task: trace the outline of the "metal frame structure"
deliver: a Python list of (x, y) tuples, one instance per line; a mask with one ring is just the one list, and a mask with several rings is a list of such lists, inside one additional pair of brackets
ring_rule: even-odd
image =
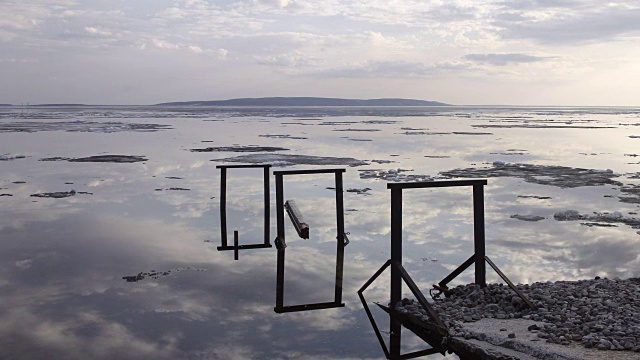
[[(234, 259), (238, 260), (238, 251), (246, 249), (271, 248), (270, 237), (270, 169), (271, 165), (260, 165), (250, 164), (248, 165), (219, 165), (215, 167), (221, 169), (220, 186), (220, 211), (221, 233), (221, 246), (217, 247), (217, 251), (223, 251), (234, 250)], [(244, 168), (263, 168), (264, 178), (264, 243), (239, 245), (238, 242), (238, 232), (234, 230), (234, 246), (229, 246), (227, 242), (227, 215), (226, 211), (227, 187), (227, 169), (235, 169)]]
[[(474, 248), (474, 254), (466, 261), (439, 283), (439, 289), (447, 289), (446, 285), (470, 266), (475, 263), (475, 283), (486, 288), (486, 269), (485, 262), (489, 264), (496, 272), (524, 301), (527, 305), (534, 309), (536, 308), (512, 283), (485, 254), (484, 190), (487, 180), (447, 180), (443, 181), (400, 183), (387, 183), (387, 188), (391, 190), (391, 258), (359, 289), (358, 294), (385, 354), (388, 359), (407, 359), (441, 351), (435, 348), (408, 354), (401, 355), (401, 324), (394, 311), (397, 304), (401, 301), (402, 291), (402, 280), (406, 283), (418, 301), (427, 312), (432, 321), (432, 332), (446, 337), (448, 332), (447, 327), (441, 320), (412, 280), (402, 265), (402, 193), (403, 189), (427, 188), (473, 186)], [(387, 348), (363, 295), (366, 289), (387, 267), (391, 267), (390, 293), (390, 346)]]
[[(342, 175), (346, 169), (312, 169), (305, 170), (274, 171), (276, 187), (277, 236), (275, 243), (277, 250), (277, 271), (276, 304), (274, 312), (281, 313), (343, 307), (342, 298), (343, 269), (344, 259), (344, 248), (348, 243), (348, 239), (344, 230), (343, 180)], [(337, 235), (336, 274), (334, 300), (329, 302), (284, 306), (284, 286), (285, 252), (286, 247), (285, 234), (285, 224), (284, 185), (283, 177), (293, 175), (324, 174), (327, 173), (333, 173), (335, 177), (336, 209)]]

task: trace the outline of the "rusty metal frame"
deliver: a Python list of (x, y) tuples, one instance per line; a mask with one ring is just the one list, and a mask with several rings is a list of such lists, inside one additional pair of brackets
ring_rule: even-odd
[[(344, 227), (343, 183), (342, 174), (347, 170), (343, 169), (312, 169), (305, 170), (274, 171), (276, 187), (277, 236), (275, 243), (277, 250), (277, 274), (276, 297), (276, 305), (274, 309), (275, 313), (282, 313), (342, 307), (346, 306), (342, 301), (342, 290), (344, 258), (344, 248), (348, 242)], [(335, 177), (337, 237), (336, 272), (334, 294), (334, 300), (329, 302), (284, 306), (284, 279), (286, 242), (285, 237), (285, 221), (284, 190), (283, 177), (292, 175), (327, 174), (333, 173)]]
[[(272, 165), (241, 164), (243, 165), (219, 165), (215, 167), (221, 170), (220, 185), (220, 208), (221, 246), (216, 247), (218, 251), (234, 251), (234, 259), (238, 260), (238, 250), (265, 248), (271, 248), (270, 237), (270, 168)], [(263, 168), (264, 198), (264, 239), (263, 243), (239, 245), (237, 231), (234, 232), (234, 246), (229, 246), (227, 242), (227, 214), (226, 210), (227, 204), (227, 169), (232, 169)]]

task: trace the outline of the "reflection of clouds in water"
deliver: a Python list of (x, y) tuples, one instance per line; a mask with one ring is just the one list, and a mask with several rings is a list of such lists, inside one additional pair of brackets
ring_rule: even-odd
[[(468, 131), (472, 121), (448, 116), (404, 118), (395, 125), (374, 125), (384, 130), (370, 135), (374, 142), (356, 144), (342, 140), (331, 126), (287, 125), (286, 133), (313, 132), (313, 141), (256, 138), (265, 128), (246, 126), (256, 119), (201, 125), (176, 123), (173, 132), (154, 132), (152, 141), (143, 141), (140, 135), (111, 134), (108, 142), (98, 134), (64, 135), (61, 139), (78, 142), (75, 150), (62, 151), (53, 143), (34, 141), (33, 148), (17, 144), (15, 149), (35, 157), (3, 163), (3, 188), (15, 196), (2, 198), (0, 273), (4, 310), (0, 312), (1, 344), (18, 344), (31, 357), (163, 358), (380, 358), (381, 353), (355, 292), (389, 257), (390, 192), (383, 181), (360, 179), (357, 169), (346, 168), (344, 189), (371, 187), (370, 197), (344, 193), (345, 207), (359, 210), (345, 213), (345, 228), (352, 243), (345, 248), (344, 308), (293, 314), (275, 315), (275, 249), (240, 251), (240, 261), (233, 261), (232, 252), (216, 252), (219, 241), (219, 171), (209, 155), (184, 151), (202, 138), (216, 142), (286, 146), (294, 153), (399, 161), (393, 164), (376, 164), (362, 168), (413, 169), (415, 174), (435, 175), (440, 171), (472, 166), (469, 162), (501, 160), (489, 153), (525, 148), (537, 163), (613, 169), (617, 172), (634, 171), (620, 155), (624, 147), (598, 131), (549, 129), (549, 147), (526, 145), (539, 143), (540, 130), (496, 129), (496, 138), (461, 136), (408, 136), (395, 134), (401, 126), (428, 128), (432, 131)], [(487, 254), (515, 282), (638, 275), (637, 234), (627, 227), (603, 229), (549, 220), (554, 212), (568, 209), (628, 212), (638, 207), (602, 196), (618, 194), (605, 187), (566, 189), (527, 183), (520, 179), (490, 179), (485, 191)], [(471, 188), (455, 190), (406, 190), (403, 218), (405, 267), (424, 292), (472, 254)], [(335, 200), (333, 175), (285, 177), (285, 199), (294, 199), (312, 226), (312, 240), (299, 240), (285, 214), (288, 242), (285, 279), (285, 303), (332, 301), (335, 265)], [(242, 242), (262, 241), (263, 209), (262, 169), (228, 171), (229, 233), (238, 228)], [(100, 152), (144, 154), (151, 160), (135, 166), (112, 164), (37, 163), (35, 159), (47, 155), (86, 156), (86, 143), (96, 141)], [(162, 271), (188, 266), (207, 269), (203, 272), (185, 271), (129, 284), (120, 277), (152, 270)], [(366, 299), (383, 303), (389, 299), (387, 270), (366, 292)], [(30, 199), (30, 193), (68, 190), (94, 192), (65, 199)], [(513, 213), (543, 215), (548, 219), (534, 224), (508, 218)], [(271, 241), (275, 236), (275, 183), (271, 175)], [(473, 282), (472, 269), (462, 274), (455, 283)], [(607, 153), (596, 157), (576, 157), (575, 151)], [(516, 195), (550, 196), (550, 200), (520, 198)], [(449, 155), (446, 159), (424, 159), (423, 155)], [(567, 133), (580, 142), (567, 147)], [(606, 132), (626, 137), (623, 129)], [(187, 188), (191, 191), (167, 191), (170, 187)], [(489, 281), (500, 280), (488, 269)], [(28, 184), (11, 184), (16, 180), (25, 180)]]
[(133, 334), (123, 325), (105, 318), (94, 311), (79, 311), (63, 321), (49, 319), (34, 313), (32, 308), (21, 305), (15, 305), (3, 312), (0, 316), (2, 320), (0, 327), (0, 333), (5, 341), (9, 341), (11, 345), (0, 347), (0, 354), (4, 358), (11, 358), (17, 354), (22, 354), (33, 359), (41, 358), (46, 359), (56, 358), (75, 359), (86, 359), (89, 353), (98, 358), (109, 359), (171, 359), (172, 350), (172, 343), (163, 340), (164, 344), (139, 338)]

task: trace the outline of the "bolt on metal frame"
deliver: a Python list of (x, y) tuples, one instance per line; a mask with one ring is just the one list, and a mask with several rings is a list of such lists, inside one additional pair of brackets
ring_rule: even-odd
[[(274, 309), (275, 313), (281, 313), (312, 310), (342, 307), (345, 305), (342, 301), (343, 268), (344, 260), (344, 248), (349, 242), (344, 230), (343, 180), (342, 175), (346, 169), (312, 169), (305, 170), (274, 171), (276, 187), (277, 236), (275, 243), (277, 250), (277, 274), (276, 297), (276, 305)], [(284, 190), (283, 177), (293, 175), (324, 174), (326, 173), (333, 173), (335, 177), (336, 209), (337, 237), (336, 271), (335, 283), (334, 300), (330, 302), (284, 306), (284, 286), (285, 252), (286, 247), (285, 234), (285, 217)]]
[[(217, 251), (223, 251), (234, 250), (234, 259), (238, 259), (238, 250), (264, 248), (271, 248), (270, 237), (270, 167), (273, 165), (261, 165), (249, 164), (247, 165), (219, 165), (215, 167), (221, 169), (220, 186), (220, 205), (221, 239), (221, 246), (217, 247)], [(234, 232), (234, 246), (229, 246), (227, 242), (227, 214), (226, 210), (227, 188), (227, 169), (233, 169), (259, 168), (263, 168), (264, 180), (264, 243), (239, 245), (237, 231)]]

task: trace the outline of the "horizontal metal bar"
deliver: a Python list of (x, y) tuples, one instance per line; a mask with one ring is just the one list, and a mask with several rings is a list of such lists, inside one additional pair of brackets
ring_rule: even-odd
[(269, 168), (273, 166), (270, 164), (260, 165), (262, 164), (236, 164), (234, 165), (217, 165), (216, 168), (224, 169), (233, 168)]
[(396, 183), (388, 183), (387, 186), (388, 189), (398, 189), (421, 188), (448, 187), (465, 186), (483, 185), (487, 185), (487, 179), (479, 179), (477, 180), (452, 180), (436, 181), (418, 182)]
[(347, 171), (343, 168), (341, 169), (318, 169), (296, 170), (290, 170), (274, 171), (273, 174), (276, 175), (298, 175), (309, 174), (328, 173), (332, 173), (345, 172)]
[[(270, 248), (273, 246), (269, 244), (247, 244), (243, 245), (239, 245), (237, 250), (254, 249), (266, 248)], [(217, 249), (219, 251), (231, 251), (235, 250), (235, 246), (218, 246)]]
[(344, 307), (345, 305), (344, 303), (328, 302), (323, 303), (318, 303), (298, 305), (286, 306), (280, 307), (276, 306), (274, 309), (276, 313), (283, 313), (304, 311), (313, 310), (333, 308)]
[(489, 258), (488, 256), (485, 256), (485, 260), (508, 285), (532, 310), (536, 310), (537, 308), (511, 281), (507, 277)]

